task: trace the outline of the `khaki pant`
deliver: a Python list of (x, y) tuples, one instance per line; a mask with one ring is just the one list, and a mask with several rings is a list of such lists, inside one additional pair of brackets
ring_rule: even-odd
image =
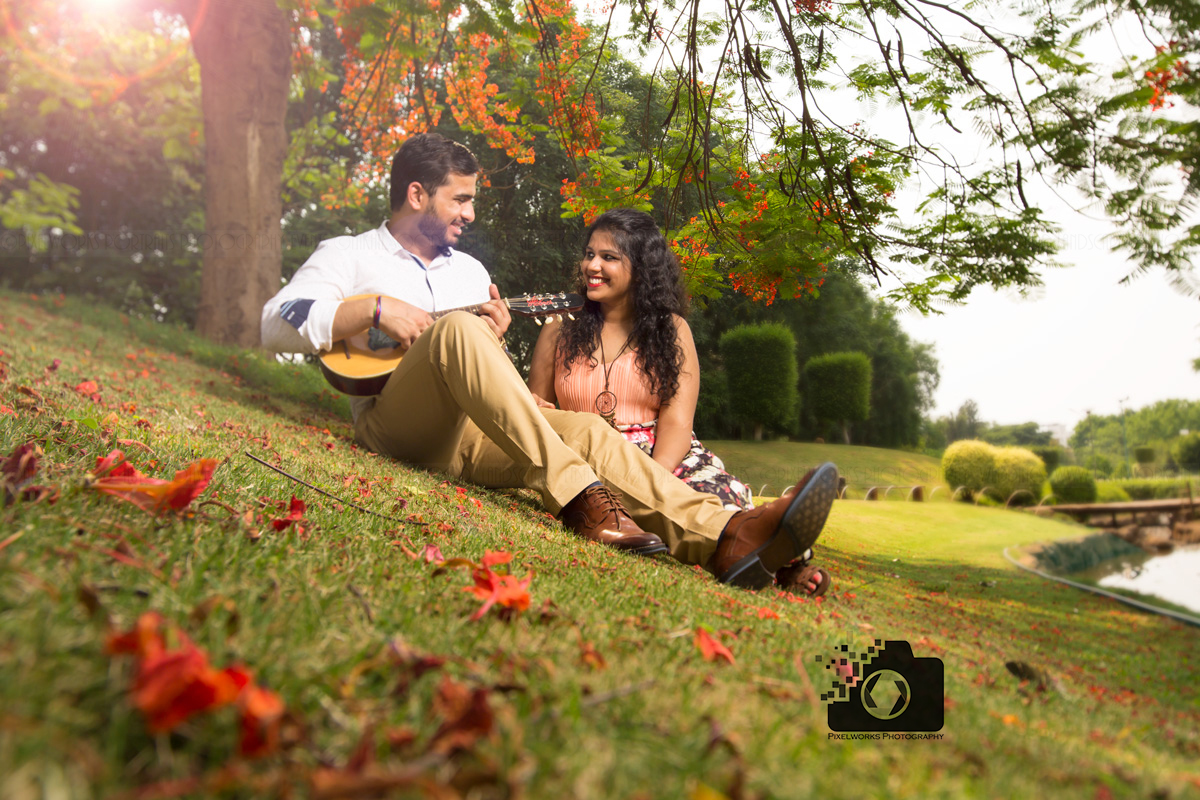
[(631, 515), (642, 528), (660, 536), (680, 562), (704, 565), (715, 550), (717, 539), (731, 515), (714, 495), (693, 490), (611, 428), (599, 415), (538, 408), (523, 380), (482, 318), (458, 311), (439, 319), (416, 340), (374, 403), (356, 421), (356, 438), (370, 449), (427, 469), (442, 472), (490, 488), (530, 488), (540, 493), (547, 510), (556, 514), (587, 486), (598, 480), (622, 496)]

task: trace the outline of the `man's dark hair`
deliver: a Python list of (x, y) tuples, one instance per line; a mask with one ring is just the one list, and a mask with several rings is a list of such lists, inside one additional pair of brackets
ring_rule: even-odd
[(390, 178), (390, 210), (395, 211), (404, 205), (409, 184), (418, 181), (429, 194), (434, 194), (438, 188), (447, 183), (451, 174), (472, 175), (479, 172), (479, 165), (473, 154), (464, 146), (435, 133), (422, 133), (411, 136), (400, 146), (393, 159)]

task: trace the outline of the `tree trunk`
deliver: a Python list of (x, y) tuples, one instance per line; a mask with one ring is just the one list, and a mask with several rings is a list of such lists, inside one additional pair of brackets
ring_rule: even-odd
[(844, 419), (841, 424), (844, 444), (849, 445), (851, 444), (850, 427), (850, 423)]
[(761, 423), (754, 423), (753, 434), (754, 441), (761, 442), (763, 438), (764, 429), (764, 425)]
[(196, 329), (204, 337), (221, 343), (258, 346), (261, 312), (264, 303), (279, 289), (281, 278), (282, 173), (288, 145), (285, 123), (291, 66), (291, 34), (289, 21), (273, 0), (197, 0), (186, 14), (193, 46), (200, 68), (206, 154), (205, 177), (206, 225), (200, 295)]

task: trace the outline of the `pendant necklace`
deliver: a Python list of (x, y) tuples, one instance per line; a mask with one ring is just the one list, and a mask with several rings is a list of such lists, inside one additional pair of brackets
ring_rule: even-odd
[(604, 389), (595, 397), (594, 406), (598, 414), (615, 429), (616, 427), (615, 412), (617, 401), (616, 395), (610, 389), (610, 377), (612, 366), (620, 357), (628, 346), (632, 338), (632, 332), (614, 358), (612, 363), (606, 360), (602, 335), (600, 336), (601, 364), (604, 375)]

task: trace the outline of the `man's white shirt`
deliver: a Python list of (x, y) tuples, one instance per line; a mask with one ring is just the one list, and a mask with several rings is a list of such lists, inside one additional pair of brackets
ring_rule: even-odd
[[(394, 297), (430, 312), (487, 302), (490, 277), (478, 259), (452, 249), (426, 264), (402, 246), (389, 231), (386, 222), (378, 228), (355, 236), (344, 236), (322, 241), (293, 277), (263, 308), (260, 333), (264, 347), (274, 352), (295, 353), (313, 353), (331, 348), (333, 321), (338, 307), (345, 298), (361, 294), (379, 294)], [(352, 403), (355, 418), (368, 403), (356, 398)]]

